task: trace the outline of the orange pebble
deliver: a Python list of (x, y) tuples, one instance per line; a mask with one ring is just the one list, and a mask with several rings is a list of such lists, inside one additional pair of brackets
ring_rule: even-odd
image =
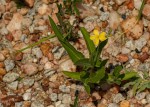
[(125, 100), (124, 100), (120, 103), (120, 107), (130, 107), (130, 105), (129, 101)]

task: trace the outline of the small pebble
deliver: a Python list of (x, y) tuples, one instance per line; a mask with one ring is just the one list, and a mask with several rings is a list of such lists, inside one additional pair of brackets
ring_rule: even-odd
[(111, 103), (107, 105), (109, 106), (107, 107), (120, 107), (115, 103)]
[(1, 53), (0, 54), (0, 61), (4, 61), (5, 59), (4, 55)]
[(147, 94), (146, 97), (147, 102), (150, 103), (150, 94)]
[(120, 107), (130, 107), (130, 105), (129, 101), (125, 100), (124, 100), (120, 103)]
[(15, 64), (13, 60), (6, 59), (4, 62), (4, 63), (6, 70), (7, 71), (8, 71), (12, 70), (15, 66)]
[(6, 82), (10, 82), (8, 83), (15, 81), (18, 77), (19, 79), (19, 74), (18, 74), (14, 72), (11, 72), (7, 73), (5, 76), (4, 74), (3, 81)]
[(116, 94), (113, 98), (113, 101), (114, 103), (118, 103), (123, 100), (125, 99), (123, 95), (120, 93)]
[(65, 104), (70, 104), (71, 102), (71, 96), (68, 94), (64, 94), (63, 96), (62, 103)]
[(136, 94), (135, 98), (138, 100), (141, 100), (145, 98), (146, 94), (145, 92), (141, 92), (141, 93)]
[(15, 82), (12, 82), (8, 84), (7, 85), (8, 88), (14, 90), (16, 90), (18, 86), (19, 81), (18, 83), (18, 81), (13, 81)]
[(44, 105), (40, 102), (36, 100), (31, 103), (31, 107), (44, 107)]
[(31, 93), (27, 93), (29, 92), (23, 94), (23, 99), (26, 100), (30, 100), (31, 98)]
[(62, 92), (70, 93), (68, 92), (70, 92), (70, 88), (68, 86), (64, 85), (60, 85), (59, 88)]
[(141, 102), (144, 106), (147, 102), (146, 99), (142, 99)]
[(57, 99), (57, 94), (56, 93), (52, 93), (50, 94), (50, 98), (52, 101), (56, 101)]

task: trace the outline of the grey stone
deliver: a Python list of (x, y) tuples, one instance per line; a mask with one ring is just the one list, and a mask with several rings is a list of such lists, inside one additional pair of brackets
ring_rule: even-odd
[(1, 34), (4, 35), (8, 34), (8, 30), (4, 27), (2, 27), (0, 31)]
[(98, 16), (90, 16), (86, 17), (83, 21), (85, 23), (87, 23), (89, 21), (94, 21), (98, 19)]
[(52, 101), (56, 101), (58, 97), (56, 93), (52, 93), (51, 95), (50, 93), (50, 98)]
[(109, 12), (102, 12), (100, 18), (100, 20), (105, 21), (109, 18)]
[(3, 80), (5, 82), (12, 82), (16, 80), (18, 77), (19, 79), (19, 74), (13, 72), (9, 72), (11, 73), (6, 73), (8, 74), (4, 75)]
[(15, 107), (22, 107), (23, 105), (23, 103), (21, 102), (16, 102), (15, 105)]
[(44, 107), (44, 105), (40, 102), (36, 100), (31, 103), (31, 107)]
[(131, 40), (129, 41), (127, 41), (125, 45), (125, 47), (130, 49), (131, 50), (135, 50), (134, 42)]
[(41, 50), (39, 49), (41, 48), (34, 48), (33, 47), (32, 52), (37, 58), (42, 58), (43, 55)]
[(58, 95), (58, 100), (62, 101), (61, 100), (64, 98), (62, 96), (64, 95), (61, 93), (59, 94)]
[(0, 107), (5, 107), (1, 104), (3, 103), (0, 103)]
[(53, 71), (49, 70), (45, 70), (44, 73), (45, 76), (48, 77), (53, 75), (56, 71), (51, 70)]
[(0, 2), (2, 5), (6, 5), (6, 0), (0, 0)]
[(15, 64), (13, 60), (7, 59), (4, 61), (5, 68), (7, 72), (8, 71), (12, 70), (15, 66)]
[(34, 79), (30, 78), (24, 78), (24, 80), (23, 78), (21, 82), (26, 86), (32, 86), (34, 83)]
[(121, 93), (117, 93), (119, 94), (114, 95), (113, 100), (114, 103), (118, 103), (123, 100), (125, 99), (123, 95)]
[(88, 32), (91, 32), (94, 28), (93, 22), (87, 21), (89, 22), (85, 23), (84, 27), (85, 27)]
[(23, 99), (26, 100), (30, 100), (31, 98), (31, 93), (28, 92), (23, 94)]
[(69, 107), (64, 104), (61, 104), (57, 107)]
[(68, 94), (64, 94), (63, 96), (62, 103), (65, 104), (70, 104), (71, 102), (71, 96)]
[(18, 81), (15, 81), (9, 84), (7, 84), (7, 87), (13, 90), (16, 90), (18, 86)]
[(138, 68), (140, 72), (141, 71), (149, 71), (150, 65), (150, 63), (143, 63), (145, 64), (140, 64)]
[(115, 103), (111, 103), (107, 106), (110, 107), (120, 107)]
[(140, 52), (143, 47), (144, 46), (145, 46), (147, 42), (146, 38), (142, 37), (141, 38), (135, 41), (135, 46)]
[(64, 85), (60, 85), (59, 88), (60, 91), (68, 93), (70, 92), (70, 88), (68, 86)]
[(141, 93), (136, 94), (135, 98), (138, 100), (141, 100), (145, 98), (146, 94), (145, 92), (141, 92)]
[(52, 50), (52, 53), (54, 53), (54, 58), (56, 59), (60, 59), (65, 53), (65, 49), (63, 47), (57, 46)]
[(148, 94), (147, 96), (146, 94), (146, 99), (149, 104), (150, 102), (150, 94)]

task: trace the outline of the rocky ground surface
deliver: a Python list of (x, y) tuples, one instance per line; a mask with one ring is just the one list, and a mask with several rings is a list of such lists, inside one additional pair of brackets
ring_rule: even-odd
[[(150, 107), (150, 93), (148, 89), (140, 93), (133, 97), (130, 90), (126, 91), (128, 92), (120, 91), (122, 87), (114, 86), (108, 89), (108, 85), (104, 85), (100, 91), (96, 91), (100, 87), (96, 87), (91, 96), (86, 93), (82, 85), (66, 77), (61, 71), (65, 70), (70, 71), (76, 71), (76, 68), (73, 64), (60, 44), (56, 38), (46, 41), (39, 45), (14, 55), (15, 51), (27, 46), (39, 40), (40, 38), (45, 37), (49, 34), (53, 33), (49, 23), (48, 16), (49, 14), (57, 24), (58, 22), (56, 15), (58, 11), (56, 3), (52, 2), (55, 0), (25, 0), (28, 6), (18, 9), (14, 1), (10, 0), (0, 0), (0, 107), (70, 107), (70, 104), (73, 104), (75, 97), (75, 91), (79, 90), (79, 103), (80, 107)], [(96, 28), (100, 30), (108, 30), (109, 28), (113, 29), (112, 35), (109, 39), (108, 43), (103, 52), (102, 58), (109, 58), (109, 63), (116, 64), (124, 63), (126, 68), (131, 68), (138, 72), (142, 76), (144, 71), (150, 75), (150, 57), (149, 59), (150, 51), (150, 0), (147, 1), (142, 12), (143, 16), (141, 20), (136, 24), (136, 17), (141, 6), (142, 0), (97, 0), (94, 2), (90, 2), (93, 0), (85, 0), (83, 5), (80, 9), (82, 21), (78, 25), (85, 27), (90, 33)], [(75, 47), (88, 56), (88, 54), (85, 43), (80, 31), (77, 31), (80, 37), (77, 42), (73, 43)], [(71, 22), (77, 18), (73, 15), (67, 19)], [(121, 30), (126, 31), (126, 34), (120, 36)]]

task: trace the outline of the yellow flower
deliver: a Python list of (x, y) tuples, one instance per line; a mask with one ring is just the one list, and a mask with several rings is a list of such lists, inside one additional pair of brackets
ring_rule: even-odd
[(106, 34), (106, 32), (103, 32), (99, 33), (99, 31), (95, 29), (93, 32), (93, 35), (90, 36), (90, 38), (94, 43), (97, 47), (99, 43), (101, 41), (105, 41), (107, 39)]

